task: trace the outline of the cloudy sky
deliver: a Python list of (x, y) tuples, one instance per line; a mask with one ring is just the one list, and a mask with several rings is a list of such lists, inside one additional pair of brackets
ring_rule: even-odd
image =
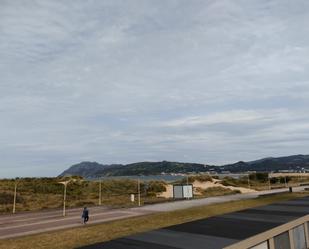
[(150, 161), (167, 160), (213, 164), (221, 164), (264, 157), (309, 153), (309, 0), (194, 0), (123, 0), (0, 0), (0, 177), (31, 176), (55, 176), (72, 164), (87, 160), (105, 163), (127, 163), (146, 160)]

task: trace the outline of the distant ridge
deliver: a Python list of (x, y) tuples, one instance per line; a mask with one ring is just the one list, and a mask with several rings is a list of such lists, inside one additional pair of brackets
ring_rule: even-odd
[(106, 165), (100, 164), (96, 162), (83, 162), (73, 165), (58, 176), (68, 176), (75, 175), (82, 176), (88, 178), (94, 178), (104, 176), (118, 176), (141, 175), (154, 175), (163, 173), (176, 173), (197, 172), (201, 172), (205, 171), (205, 167), (203, 164), (191, 163), (184, 163), (163, 161), (161, 162), (139, 162), (125, 165), (119, 164)]
[(270, 157), (248, 162), (239, 161), (238, 163), (223, 165), (224, 166), (207, 165), (195, 163), (169, 162), (170, 161), (152, 162), (139, 162), (125, 165), (121, 164), (116, 164), (106, 165), (95, 162), (83, 162), (73, 165), (58, 176), (67, 176), (76, 175), (88, 178), (95, 178), (105, 176), (119, 176), (142, 175), (155, 175), (165, 173), (169, 174), (174, 173), (203, 172), (214, 171), (218, 173), (227, 172), (236, 173), (250, 171), (268, 171), (266, 172), (285, 170), (300, 171), (304, 169), (309, 170), (309, 155), (291, 155), (293, 156), (277, 157)]
[(276, 157), (278, 158), (273, 157), (263, 158), (263, 159), (247, 162), (239, 162), (222, 166), (226, 170), (233, 172), (254, 171), (265, 171), (269, 172), (270, 171), (289, 170), (293, 170), (297, 171), (303, 169), (301, 168), (308, 169), (309, 169), (309, 155), (291, 155), (293, 156)]

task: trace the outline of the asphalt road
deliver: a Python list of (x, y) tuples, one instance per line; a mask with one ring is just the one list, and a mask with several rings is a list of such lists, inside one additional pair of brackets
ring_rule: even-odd
[[(81, 219), (82, 208), (76, 208), (74, 209), (67, 209), (67, 217), (62, 217), (62, 210), (58, 210), (21, 213), (13, 215), (0, 215), (0, 239), (4, 239), (56, 230), (83, 226)], [(216, 197), (194, 200), (188, 200), (172, 202), (145, 206), (137, 208), (123, 209), (108, 209), (104, 207), (90, 207), (90, 218), (89, 223), (94, 224), (115, 220), (138, 216), (144, 215), (156, 212), (169, 211), (188, 208), (196, 206), (207, 205), (218, 203), (227, 202), (233, 200), (237, 200), (255, 198), (259, 195), (287, 191), (287, 189), (282, 189), (278, 190), (273, 190), (247, 194), (241, 194), (226, 196)], [(299, 191), (304, 189), (304, 187), (300, 187), (292, 189), (295, 191)]]
[[(0, 239), (10, 238), (27, 235), (56, 230), (84, 226), (82, 223), (81, 215), (83, 208), (79, 208), (77, 209), (68, 209), (66, 218), (62, 216), (62, 210), (51, 211), (35, 212), (24, 213), (12, 215), (0, 215)], [(109, 209), (102, 207), (89, 207), (90, 213), (90, 218), (89, 223), (93, 224), (106, 222), (109, 221), (126, 218), (143, 215), (150, 213), (152, 212), (135, 208), (131, 209)]]

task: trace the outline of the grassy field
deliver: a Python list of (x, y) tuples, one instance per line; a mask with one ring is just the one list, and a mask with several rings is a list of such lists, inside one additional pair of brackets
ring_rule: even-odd
[(255, 199), (229, 202), (227, 203), (216, 204), (169, 212), (159, 213), (149, 215), (140, 217), (121, 220), (105, 223), (98, 225), (91, 225), (84, 227), (41, 234), (14, 239), (0, 240), (0, 249), (34, 249), (49, 249), (53, 248), (62, 249), (67, 249), (74, 248), (85, 245), (109, 240), (137, 233), (151, 230), (171, 225), (178, 224), (212, 216), (219, 215), (248, 208), (269, 204), (275, 202), (282, 201), (309, 195), (308, 193), (287, 193), (273, 196), (263, 197)]
[[(6, 179), (0, 180), (0, 214), (12, 212), (13, 204), (14, 188), (16, 182), (17, 184), (17, 199), (16, 212), (48, 209), (61, 208), (63, 204), (63, 185), (58, 183), (66, 179), (61, 178), (24, 178), (15, 180)], [(129, 207), (136, 206), (138, 202), (132, 203), (130, 200), (130, 194), (137, 194), (138, 188), (137, 181), (128, 179), (106, 180), (101, 182), (102, 201), (102, 205), (112, 207)], [(79, 177), (75, 177), (68, 185), (67, 192), (67, 207), (81, 207), (85, 205), (90, 206), (98, 205), (99, 201), (99, 181), (90, 181), (84, 180)], [(170, 201), (171, 199), (157, 197), (157, 194), (166, 190), (166, 182), (160, 181), (151, 181), (149, 182), (141, 182), (140, 188), (141, 190), (141, 203), (146, 204)], [(269, 189), (268, 175), (263, 173), (250, 175), (249, 183), (251, 188), (258, 190)], [(308, 177), (271, 178), (271, 188), (277, 188), (284, 187), (286, 180), (288, 185), (295, 186), (302, 182), (308, 182)], [(238, 193), (237, 191), (216, 187), (205, 190), (200, 189), (196, 198), (234, 194)], [(243, 177), (239, 179), (235, 179), (230, 177), (225, 177), (222, 181), (222, 185), (248, 188), (248, 177)], [(212, 181), (211, 177), (207, 175), (193, 175), (184, 179), (178, 183), (186, 183), (188, 179), (191, 184), (196, 180), (201, 181)]]
[[(0, 180), (0, 214), (12, 212), (14, 195), (14, 187), (17, 182), (16, 212), (27, 211), (32, 211), (46, 209), (62, 208), (63, 202), (63, 194), (64, 186), (58, 182), (68, 180), (60, 178), (22, 178), (17, 180), (7, 179)], [(137, 202), (132, 203), (130, 200), (130, 194), (137, 194), (138, 188), (137, 180), (123, 179), (113, 180), (105, 180), (101, 182), (101, 191), (102, 195), (101, 200), (102, 205), (112, 207), (129, 207), (136, 206)], [(100, 183), (97, 181), (88, 181), (77, 177), (67, 185), (67, 207), (77, 207), (98, 205), (99, 201), (99, 195)], [(141, 198), (141, 204), (147, 204), (170, 201), (171, 199), (157, 197), (157, 194), (166, 190), (166, 182), (161, 181), (140, 182)], [(225, 195), (230, 194), (234, 194), (237, 192), (217, 188), (202, 191), (198, 198), (204, 197)], [(213, 180), (208, 175), (199, 176), (190, 176), (189, 181), (191, 184), (194, 180), (205, 181), (209, 181)]]
[(200, 190), (200, 194), (201, 193), (203, 198), (206, 197), (211, 197), (218, 196), (229, 195), (242, 193), (238, 190), (232, 190), (220, 187), (210, 187), (210, 188), (202, 190)]
[[(58, 183), (65, 180), (60, 178), (23, 178), (16, 181), (7, 179), (0, 180), (0, 214), (3, 213), (12, 212), (14, 193), (14, 186), (17, 181), (17, 200), (16, 210), (17, 212), (39, 210), (51, 208), (61, 208), (63, 204), (63, 185)], [(137, 194), (137, 181), (126, 179), (122, 179), (120, 180), (105, 180), (101, 182), (102, 205), (113, 207), (126, 207), (135, 206), (138, 204), (130, 202), (130, 194)], [(98, 205), (99, 201), (99, 182), (93, 181), (88, 181), (78, 178), (70, 182), (67, 186), (67, 207), (81, 207), (85, 205), (90, 206)], [(166, 201), (156, 197), (156, 193), (166, 190), (163, 182), (157, 181), (151, 181), (146, 184), (142, 182), (140, 186), (141, 190), (142, 203), (145, 202), (150, 203)]]

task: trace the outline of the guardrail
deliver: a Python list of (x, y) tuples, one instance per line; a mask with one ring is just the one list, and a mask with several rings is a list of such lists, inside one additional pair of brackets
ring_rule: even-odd
[(304, 249), (309, 248), (309, 231), (308, 227), (309, 223), (309, 215), (307, 215), (302, 217), (288, 223), (284, 224), (262, 233), (258, 234), (254, 236), (231, 245), (222, 249), (285, 249)]

